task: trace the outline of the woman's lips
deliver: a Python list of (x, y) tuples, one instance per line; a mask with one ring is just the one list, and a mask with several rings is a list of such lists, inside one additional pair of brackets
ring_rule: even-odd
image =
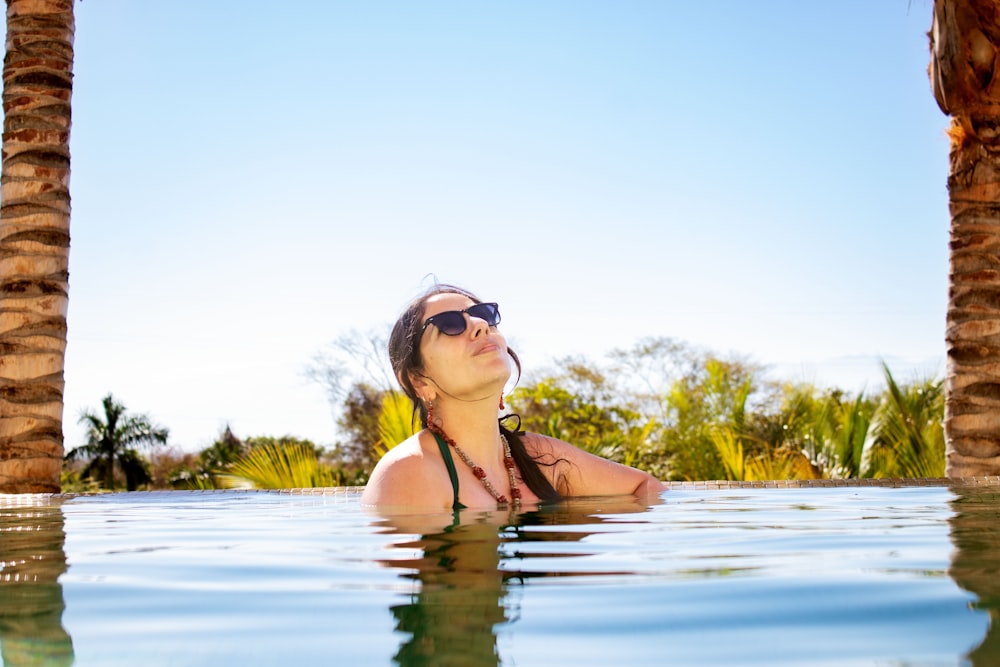
[(474, 352), (474, 356), (477, 356), (486, 353), (495, 351), (499, 349), (498, 345), (494, 343), (486, 343), (480, 347)]

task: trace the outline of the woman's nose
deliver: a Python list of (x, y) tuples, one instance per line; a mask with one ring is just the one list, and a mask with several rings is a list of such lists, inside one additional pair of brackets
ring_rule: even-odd
[(489, 326), (485, 320), (466, 313), (466, 315), (469, 319), (469, 327), (471, 331), (471, 336), (474, 338), (484, 334), (488, 330)]

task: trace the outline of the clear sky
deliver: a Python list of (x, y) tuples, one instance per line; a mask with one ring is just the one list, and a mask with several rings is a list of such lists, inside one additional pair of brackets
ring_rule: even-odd
[(723, 355), (738, 354), (771, 367), (775, 376), (852, 389), (880, 386), (883, 358), (900, 380), (937, 376), (943, 368), (948, 228), (946, 119), (935, 106), (926, 75), (931, 0), (759, 1), (578, 0), (434, 1), (89, 0), (78, 3), (72, 140), (72, 236), (65, 422), (67, 448), (82, 443), (78, 415), (108, 393), (171, 430), (171, 444), (190, 451), (210, 445), (228, 423), (239, 436), (293, 434), (328, 446), (335, 440), (334, 419), (322, 388), (303, 376), (311, 358), (348, 330), (386, 329), (432, 274), (500, 302), (504, 329), (530, 372), (568, 353), (601, 357), (647, 336), (669, 336)]

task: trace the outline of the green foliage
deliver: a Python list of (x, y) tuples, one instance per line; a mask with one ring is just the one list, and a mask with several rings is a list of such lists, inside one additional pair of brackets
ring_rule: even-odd
[(861, 392), (852, 400), (842, 400), (841, 392), (832, 392), (825, 405), (822, 436), (823, 466), (831, 478), (853, 478), (862, 477), (862, 465), (864, 449), (875, 411), (877, 407), (877, 402), (868, 398)]
[[(254, 436), (240, 441), (228, 427), (218, 440), (197, 454), (182, 456), (170, 470), (161, 473), (160, 477), (168, 480), (161, 488), (195, 489), (204, 490), (220, 488), (302, 488), (322, 486), (360, 485), (366, 481), (367, 472), (344, 469), (327, 451), (308, 440), (289, 436)], [(189, 462), (192, 457), (198, 462), (193, 465)]]
[(412, 403), (402, 392), (388, 391), (383, 394), (381, 408), (378, 415), (378, 440), (373, 443), (373, 448), (379, 457), (383, 456), (389, 450), (418, 432), (419, 428), (419, 423), (414, 412)]
[(726, 472), (726, 480), (742, 481), (746, 479), (746, 459), (742, 439), (736, 434), (732, 428), (721, 427), (711, 432), (712, 441), (718, 453)]
[(698, 362), (687, 364), (688, 372), (675, 380), (664, 398), (667, 425), (661, 437), (661, 450), (670, 460), (669, 477), (675, 479), (723, 479), (727, 473), (715, 441), (721, 429), (730, 429), (734, 434), (746, 433), (748, 401), (755, 389), (754, 368), (737, 360), (722, 360), (705, 354)]
[(698, 479), (720, 479), (726, 472), (712, 439), (712, 431), (723, 425), (743, 432), (748, 400), (753, 391), (754, 367), (737, 360), (723, 360), (702, 353), (670, 338), (644, 339), (630, 350), (616, 350), (609, 355), (610, 363), (597, 364), (573, 357), (558, 361), (556, 369), (533, 382), (526, 382), (511, 395), (510, 406), (521, 418), (523, 428), (569, 441), (585, 450), (630, 465), (638, 466), (661, 478)]
[[(921, 381), (905, 387), (898, 384), (883, 364), (887, 387), (881, 396), (867, 397), (862, 393), (847, 399), (839, 389), (822, 392), (808, 385), (786, 385), (782, 388), (781, 410), (772, 416), (762, 413), (755, 415), (753, 426), (746, 432), (715, 432), (714, 442), (730, 479), (787, 479), (873, 477), (916, 478), (939, 477), (944, 475), (943, 386), (941, 381)], [(750, 439), (763, 445), (752, 452), (743, 452), (743, 446)]]
[(871, 477), (905, 477), (918, 478), (943, 476), (945, 469), (945, 445), (943, 429), (944, 393), (942, 381), (922, 381), (903, 387), (896, 382), (887, 366), (882, 365), (887, 384), (887, 392), (876, 414), (865, 446), (864, 463)]
[(722, 427), (712, 432), (713, 442), (726, 469), (726, 479), (740, 481), (792, 480), (813, 479), (817, 477), (815, 470), (803, 452), (786, 447), (772, 447), (766, 443), (756, 448), (754, 453), (745, 452), (742, 438), (729, 427)]
[(222, 434), (210, 446), (203, 449), (196, 455), (194, 463), (186, 456), (175, 462), (169, 470), (164, 471), (159, 475), (163, 479), (162, 486), (168, 488), (195, 490), (208, 490), (220, 487), (220, 483), (216, 480), (216, 476), (227, 472), (229, 468), (249, 452), (252, 446), (237, 437), (227, 425)]
[(556, 372), (519, 388), (510, 401), (527, 428), (563, 439), (594, 453), (650, 471), (662, 479), (731, 479), (735, 480), (939, 476), (944, 472), (941, 382), (926, 382), (900, 388), (885, 368), (888, 388), (880, 395), (846, 395), (839, 389), (822, 390), (807, 384), (771, 383), (760, 380), (758, 368), (738, 359), (722, 359), (667, 339), (649, 339), (629, 350), (612, 352), (610, 365), (588, 364), (578, 359), (564, 360)]
[(101, 491), (100, 483), (96, 479), (83, 477), (80, 470), (64, 465), (61, 474), (61, 492), (65, 494), (72, 493), (96, 493)]
[(338, 442), (336, 450), (338, 456), (346, 467), (369, 469), (373, 466), (379, 455), (375, 450), (375, 444), (381, 442), (380, 417), (385, 399), (390, 390), (376, 388), (364, 383), (359, 383), (352, 386), (346, 394), (340, 416), (337, 421), (338, 429), (342, 437)]
[(80, 478), (98, 479), (105, 490), (114, 490), (120, 477), (124, 477), (125, 486), (129, 490), (134, 490), (152, 481), (147, 462), (140, 454), (137, 448), (165, 445), (168, 435), (168, 429), (154, 426), (146, 415), (127, 415), (125, 405), (115, 401), (112, 394), (102, 398), (103, 416), (89, 410), (83, 412), (79, 421), (87, 426), (87, 443), (71, 450), (66, 456), (67, 461), (82, 460), (87, 461), (80, 474)]
[(850, 401), (838, 390), (821, 391), (811, 385), (786, 383), (775, 389), (770, 399), (764, 401), (748, 422), (748, 431), (764, 449), (784, 449), (801, 452), (810, 463), (814, 473), (822, 477), (842, 478), (859, 476), (861, 455), (871, 418), (877, 403), (860, 393)]
[(227, 472), (216, 476), (223, 488), (243, 488), (276, 489), (327, 487), (343, 485), (343, 477), (338, 470), (320, 460), (316, 447), (307, 441), (296, 441), (287, 439), (259, 438), (259, 442), (242, 458), (229, 467)]
[[(628, 349), (615, 350), (600, 361), (569, 357), (556, 361), (552, 368), (524, 378), (508, 400), (508, 407), (520, 417), (522, 429), (559, 438), (600, 456), (644, 469), (664, 480), (738, 479), (743, 480), (870, 477), (941, 476), (944, 470), (943, 395), (941, 382), (922, 382), (900, 387), (885, 368), (887, 387), (882, 393), (848, 395), (838, 389), (820, 389), (812, 385), (764, 381), (759, 367), (737, 357), (723, 358), (669, 338), (647, 338)], [(408, 438), (414, 428), (411, 405), (387, 388), (375, 389), (380, 383), (357, 382), (345, 393), (347, 375), (330, 371), (344, 403), (340, 425), (348, 440), (337, 448), (343, 460), (362, 461), (366, 472), (390, 446)], [(356, 335), (341, 347), (368, 359), (375, 348)], [(379, 374), (368, 371), (368, 381)], [(363, 450), (371, 459), (358, 455)]]
[[(270, 436), (252, 436), (247, 438), (244, 442), (247, 449), (247, 455), (257, 449), (269, 447), (276, 448), (291, 448), (298, 447), (313, 454), (317, 458), (322, 455), (323, 449), (307, 439), (303, 439), (288, 435), (278, 437)], [(246, 458), (246, 453), (240, 457), (240, 461)]]
[(782, 480), (799, 480), (816, 479), (817, 475), (803, 452), (787, 448), (768, 448), (747, 461), (747, 479), (753, 481)]
[(616, 408), (606, 409), (600, 403), (600, 398), (593, 392), (585, 396), (574, 394), (562, 387), (557, 378), (542, 379), (534, 385), (516, 389), (509, 399), (510, 407), (521, 416), (522, 426), (526, 429), (571, 442), (590, 451), (600, 451), (608, 444), (606, 437), (613, 437), (617, 429)]
[(228, 425), (220, 437), (209, 447), (199, 452), (199, 463), (202, 470), (206, 472), (224, 470), (244, 456), (250, 450), (250, 445), (236, 437)]
[(560, 361), (559, 376), (542, 379), (535, 384), (517, 388), (509, 398), (510, 408), (520, 416), (522, 428), (567, 441), (589, 452), (630, 465), (635, 465), (640, 459), (658, 425), (654, 417), (644, 416), (629, 405), (614, 404), (614, 396), (620, 396), (599, 370), (585, 365), (580, 360), (568, 358)]
[(208, 472), (191, 470), (190, 468), (182, 468), (184, 469), (175, 470), (171, 476), (169, 488), (184, 490), (211, 490), (219, 488), (226, 488), (219, 483), (213, 474)]

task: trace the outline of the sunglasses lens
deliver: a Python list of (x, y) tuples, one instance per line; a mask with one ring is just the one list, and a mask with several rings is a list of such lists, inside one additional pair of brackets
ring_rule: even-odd
[(438, 314), (432, 318), (433, 322), (444, 335), (454, 336), (459, 334), (466, 330), (466, 321), (463, 313), (458, 311), (448, 311)]
[(450, 336), (456, 336), (466, 331), (466, 322), (465, 313), (484, 321), (490, 326), (495, 326), (501, 321), (497, 303), (481, 303), (470, 307), (464, 311), (446, 311), (430, 317), (425, 323), (424, 330), (428, 324), (433, 323), (441, 333)]
[(490, 326), (495, 326), (501, 321), (497, 304), (493, 303), (481, 303), (470, 307), (467, 311), (472, 317), (476, 317), (485, 321)]

